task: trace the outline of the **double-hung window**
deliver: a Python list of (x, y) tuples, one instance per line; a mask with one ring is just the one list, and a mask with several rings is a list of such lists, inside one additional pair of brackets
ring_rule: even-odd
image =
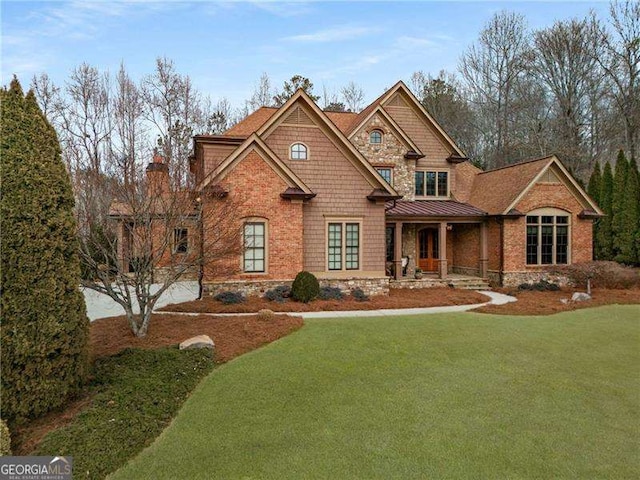
[(448, 192), (449, 188), (448, 183), (448, 172), (444, 171), (437, 171), (417, 170), (415, 173), (415, 197), (448, 197)]
[(243, 266), (243, 271), (247, 273), (265, 273), (266, 251), (266, 226), (265, 222), (245, 222), (243, 232), (244, 245)]
[(327, 248), (328, 270), (332, 271), (341, 270), (360, 270), (360, 222), (338, 221), (331, 221), (328, 223), (327, 236)]
[(527, 215), (526, 220), (526, 261), (527, 265), (536, 265), (567, 264), (569, 261), (569, 217), (567, 214), (557, 215), (545, 211), (537, 215)]

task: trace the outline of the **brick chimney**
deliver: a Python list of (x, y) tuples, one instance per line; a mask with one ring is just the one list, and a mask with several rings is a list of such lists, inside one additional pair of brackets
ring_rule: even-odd
[(146, 173), (149, 190), (152, 195), (158, 195), (170, 192), (170, 186), (168, 169), (168, 165), (164, 163), (164, 158), (155, 151), (153, 158), (153, 162), (148, 165), (146, 169)]

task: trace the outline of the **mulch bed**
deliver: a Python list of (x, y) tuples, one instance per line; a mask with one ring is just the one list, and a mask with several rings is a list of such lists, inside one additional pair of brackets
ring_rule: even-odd
[(183, 303), (167, 305), (160, 311), (167, 312), (217, 313), (254, 313), (264, 309), (280, 312), (350, 311), (361, 310), (415, 308), (472, 304), (483, 303), (489, 301), (488, 297), (474, 291), (442, 287), (436, 288), (412, 289), (391, 289), (389, 295), (372, 296), (368, 301), (358, 301), (349, 295), (345, 296), (342, 300), (315, 300), (307, 304), (290, 300), (280, 303), (268, 300), (262, 297), (250, 296), (243, 303), (226, 305), (210, 297)]
[(218, 363), (226, 362), (235, 357), (278, 339), (302, 327), (303, 318), (285, 315), (275, 315), (268, 319), (262, 319), (258, 316), (226, 317), (174, 315), (156, 313), (153, 317), (146, 337), (138, 338), (133, 335), (124, 316), (106, 318), (92, 322), (90, 336), (90, 350), (93, 357), (112, 355), (126, 348), (154, 348), (177, 344), (191, 337), (202, 334), (210, 336), (215, 344), (215, 358)]
[[(215, 344), (215, 359), (217, 363), (224, 363), (236, 357), (274, 341), (295, 331), (302, 327), (303, 321), (301, 317), (282, 315), (275, 315), (268, 319), (262, 319), (257, 315), (236, 317), (193, 316), (164, 314), (153, 315), (147, 336), (143, 338), (137, 338), (132, 333), (125, 316), (105, 318), (92, 322), (90, 329), (90, 356), (92, 360), (99, 357), (113, 355), (127, 348), (139, 348), (150, 349), (178, 344), (184, 340), (197, 335), (204, 334), (212, 338)], [(15, 455), (27, 455), (32, 452), (47, 433), (67, 425), (85, 407), (89, 405), (92, 397), (89, 393), (85, 393), (78, 398), (68, 403), (63, 410), (52, 412), (12, 431), (12, 445)]]
[(548, 315), (561, 312), (610, 304), (640, 304), (640, 289), (631, 289), (625, 290), (593, 288), (592, 293), (592, 299), (588, 301), (578, 302), (561, 303), (561, 299), (570, 299), (573, 293), (579, 290), (571, 289), (563, 289), (559, 291), (522, 291), (505, 289), (500, 292), (517, 297), (518, 301), (502, 305), (487, 305), (474, 310), (475, 312), (511, 315)]

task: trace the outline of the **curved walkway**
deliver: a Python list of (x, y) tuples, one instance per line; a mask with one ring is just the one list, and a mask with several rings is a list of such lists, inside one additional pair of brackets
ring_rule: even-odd
[(397, 309), (365, 310), (341, 311), (305, 312), (286, 312), (293, 315), (300, 316), (305, 319), (318, 318), (351, 317), (362, 317), (385, 316), (403, 315), (426, 314), (457, 312), (468, 311), (488, 304), (499, 305), (517, 301), (515, 297), (491, 291), (478, 291), (480, 293), (490, 297), (491, 301), (477, 304), (448, 306), (417, 308)]
[[(515, 297), (491, 291), (477, 291), (480, 293), (490, 297), (490, 301), (476, 304), (444, 306), (416, 308), (394, 309), (360, 310), (338, 311), (302, 312), (273, 312), (276, 314), (281, 314), (299, 316), (305, 319), (322, 318), (361, 317), (389, 316), (445, 313), (466, 311), (490, 304), (499, 305), (517, 301)], [(224, 316), (244, 316), (255, 315), (255, 312), (251, 313), (205, 313), (183, 312), (156, 312), (159, 313), (169, 313), (173, 315), (182, 315), (197, 316), (201, 315)]]

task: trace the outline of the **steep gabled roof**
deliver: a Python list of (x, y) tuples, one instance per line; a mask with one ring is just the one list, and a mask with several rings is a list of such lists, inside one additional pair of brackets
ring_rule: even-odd
[(228, 172), (232, 170), (250, 151), (255, 150), (265, 161), (285, 182), (290, 188), (297, 189), (306, 194), (312, 194), (313, 192), (306, 185), (285, 163), (278, 159), (274, 152), (270, 149), (258, 135), (254, 133), (249, 136), (244, 142), (215, 169), (206, 176), (201, 183), (197, 186), (197, 190), (201, 190), (211, 183), (216, 183), (224, 178)]
[(396, 93), (400, 91), (404, 93), (416, 108), (435, 129), (439, 133), (442, 138), (453, 150), (458, 156), (465, 157), (464, 153), (447, 133), (442, 128), (438, 123), (428, 112), (421, 103), (404, 83), (403, 81), (399, 81), (392, 87), (375, 100), (359, 114), (351, 126), (349, 133), (351, 133), (362, 125), (373, 111), (379, 106), (384, 106), (384, 103), (392, 97)]
[(552, 165), (556, 166), (560, 175), (560, 179), (572, 192), (581, 204), (598, 214), (603, 214), (595, 203), (580, 186), (556, 156), (551, 155), (545, 157), (525, 161), (479, 173), (475, 178), (469, 202), (474, 205), (494, 215), (508, 215), (523, 197)]
[(259, 129), (269, 118), (275, 114), (278, 109), (273, 107), (261, 107), (246, 117), (238, 123), (223, 133), (224, 136), (232, 136), (247, 137)]
[(295, 94), (266, 121), (255, 133), (262, 138), (267, 138), (277, 127), (282, 119), (286, 118), (286, 114), (291, 111), (295, 104), (301, 104), (306, 107), (315, 118), (321, 128), (325, 128), (325, 133), (329, 132), (328, 138), (363, 175), (375, 189), (381, 189), (387, 192), (390, 197), (398, 197), (397, 192), (381, 176), (348, 139), (344, 134), (315, 103), (303, 89), (298, 89)]
[(353, 129), (348, 136), (350, 140), (374, 115), (379, 114), (391, 129), (395, 131), (396, 135), (412, 150), (419, 155), (423, 155), (419, 148), (407, 134), (402, 129), (395, 121), (380, 105), (376, 105), (375, 108), (370, 109), (368, 114), (362, 118), (358, 116), (359, 119), (358, 128)]
[(342, 112), (324, 111), (327, 116), (335, 125), (339, 130), (346, 134), (348, 129), (351, 125), (358, 114), (353, 112)]

